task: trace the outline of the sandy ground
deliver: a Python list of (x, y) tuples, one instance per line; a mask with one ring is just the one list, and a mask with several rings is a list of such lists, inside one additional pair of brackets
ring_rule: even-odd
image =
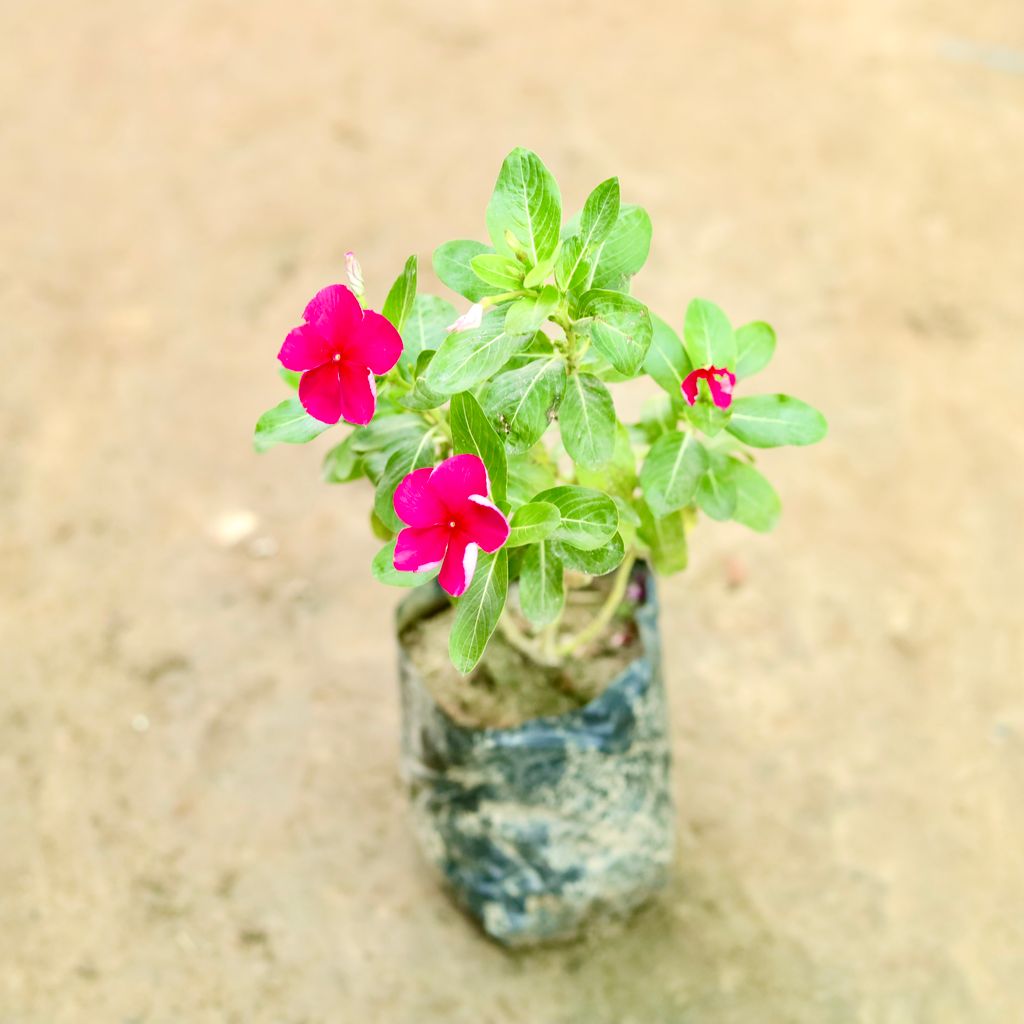
[[(0, 1020), (5, 1024), (248, 1022), (387, 1024), (1004, 1024), (1024, 1018), (1024, 611), (1023, 345), (1024, 8), (1014, 0), (693, 0), (645, 3), (201, 2), (7, 2), (0, 5), (2, 407), (0, 411)], [(809, 398), (831, 417), (828, 444), (764, 457), (787, 505), (783, 525), (768, 539), (714, 523), (699, 529), (691, 571), (663, 586), (681, 818), (678, 870), (668, 895), (621, 934), (560, 950), (513, 957), (485, 943), (449, 905), (413, 849), (396, 774), (397, 713), (390, 617), (395, 594), (370, 584), (366, 494), (319, 484), (317, 446), (253, 455), (249, 435), (256, 415), (283, 396), (273, 355), (312, 290), (337, 277), (345, 249), (358, 249), (377, 301), (407, 253), (482, 231), (482, 211), (502, 154), (517, 143), (539, 150), (559, 176), (570, 204), (610, 173), (654, 215), (656, 243), (637, 292), (677, 321), (691, 295), (714, 297), (739, 321), (761, 316), (778, 327), (781, 352), (763, 383)], [(256, 517), (252, 534), (232, 548), (217, 535), (240, 512)]]

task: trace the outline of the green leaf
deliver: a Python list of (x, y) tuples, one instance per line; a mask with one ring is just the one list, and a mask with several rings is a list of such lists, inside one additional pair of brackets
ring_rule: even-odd
[(624, 560), (625, 548), (621, 535), (616, 533), (609, 542), (594, 550), (583, 550), (567, 544), (554, 543), (556, 553), (562, 561), (566, 568), (592, 576), (602, 576), (612, 571)]
[(564, 241), (560, 250), (555, 270), (555, 277), (559, 288), (564, 292), (585, 288), (587, 278), (590, 272), (590, 264), (586, 257), (583, 240), (577, 235), (572, 235)]
[(523, 286), (527, 288), (535, 288), (541, 285), (549, 277), (559, 258), (560, 252), (560, 248), (556, 248), (556, 251), (549, 257), (541, 261), (532, 269), (527, 273), (523, 279)]
[(693, 367), (697, 369), (712, 366), (734, 370), (736, 363), (736, 341), (731, 325), (722, 310), (712, 302), (701, 299), (693, 299), (687, 307), (684, 325), (684, 341), (686, 352)]
[(305, 410), (296, 396), (284, 401), (262, 414), (256, 424), (254, 436), (254, 447), (257, 452), (264, 452), (280, 443), (299, 444), (308, 442), (329, 428), (332, 424), (324, 423), (310, 416)]
[(322, 465), (322, 477), (325, 482), (332, 483), (346, 483), (363, 476), (363, 467), (356, 446), (357, 435), (353, 432), (340, 443), (332, 448), (326, 453)]
[(456, 669), (463, 674), (470, 672), (480, 659), (497, 624), (506, 601), (508, 586), (508, 572), (507, 551), (503, 548), (492, 554), (481, 552), (473, 578), (465, 594), (456, 601), (456, 612), (449, 640), (449, 654)]
[(417, 273), (417, 257), (413, 255), (408, 258), (402, 272), (392, 286), (381, 310), (382, 314), (391, 322), (401, 334), (407, 318), (411, 312), (416, 295)]
[(748, 378), (762, 369), (771, 361), (776, 345), (776, 336), (771, 326), (763, 322), (752, 322), (737, 329), (735, 333), (737, 352), (736, 376), (740, 379)]
[(699, 483), (708, 466), (708, 455), (706, 449), (690, 434), (684, 434), (678, 431), (671, 431), (658, 438), (651, 448), (640, 473), (640, 484), (647, 503), (656, 517), (661, 517), (688, 504), (693, 500)]
[(448, 301), (432, 295), (416, 295), (413, 304), (412, 309), (406, 321), (402, 334), (404, 348), (401, 362), (411, 367), (416, 366), (420, 355), (425, 351), (435, 350), (447, 335), (447, 326), (453, 322), (456, 317), (455, 307)]
[(534, 543), (546, 539), (557, 528), (561, 521), (561, 517), (557, 507), (550, 503), (537, 501), (525, 504), (518, 508), (511, 518), (511, 531), (506, 544), (511, 548)]
[(725, 428), (741, 441), (753, 447), (763, 448), (784, 445), (808, 445), (822, 440), (827, 432), (827, 423), (823, 415), (807, 403), (783, 394), (744, 397), (734, 401), (730, 407), (731, 416)]
[(709, 456), (709, 464), (705, 474), (701, 479), (696, 494), (698, 506), (711, 518), (718, 521), (725, 521), (732, 518), (737, 502), (737, 491), (735, 483), (730, 473), (730, 459), (719, 452), (711, 452)]
[(491, 487), (491, 497), (498, 506), (504, 508), (507, 502), (507, 463), (504, 445), (491, 425), (475, 397), (470, 392), (463, 392), (452, 397), (450, 404), (450, 421), (455, 454), (475, 454), (482, 460), (487, 471)]
[(705, 380), (698, 380), (698, 394), (705, 400), (698, 400), (693, 406), (689, 406), (684, 400), (680, 405), (687, 421), (710, 437), (717, 435), (728, 422), (730, 414), (728, 410), (721, 409), (714, 405), (710, 395), (709, 386)]
[(650, 564), (657, 574), (670, 575), (686, 569), (688, 559), (687, 538), (683, 511), (676, 511), (662, 517), (656, 517), (645, 502), (640, 502), (638, 506), (641, 522), (638, 534), (640, 539), (647, 547)]
[(548, 454), (542, 445), (525, 453), (510, 455), (508, 460), (509, 468), (508, 496), (511, 507), (515, 508), (530, 502), (534, 496), (555, 486), (556, 482), (555, 470)]
[(503, 291), (518, 289), (523, 285), (524, 267), (519, 261), (511, 257), (495, 253), (483, 253), (472, 258), (471, 265), (473, 272), (483, 281), (499, 288)]
[(476, 256), (495, 252), (491, 247), (474, 240), (455, 240), (441, 245), (433, 253), (433, 265), (436, 275), (448, 288), (473, 302), (478, 302), (486, 296), (498, 293), (501, 289), (481, 281), (472, 269), (472, 259)]
[(766, 478), (752, 466), (730, 457), (728, 471), (728, 475), (736, 490), (736, 502), (732, 517), (738, 522), (758, 532), (768, 532), (774, 528), (781, 513), (781, 503), (780, 498)]
[(448, 400), (448, 396), (440, 394), (432, 390), (426, 382), (424, 378), (427, 369), (435, 353), (431, 348), (420, 352), (417, 358), (413, 375), (415, 382), (412, 391), (405, 393), (398, 398), (398, 402), (401, 407), (412, 410), (422, 411), (436, 409), (442, 405)]
[(284, 382), (293, 390), (297, 390), (302, 376), (300, 372), (289, 370), (280, 365), (278, 372)]
[(653, 314), (651, 316), (653, 331), (651, 344), (644, 361), (643, 369), (649, 375), (674, 399), (680, 399), (682, 382), (690, 372), (692, 368), (681, 340), (674, 330), (661, 318)]
[(372, 574), (377, 581), (386, 585), (404, 588), (413, 588), (419, 586), (433, 578), (439, 573), (439, 566), (425, 572), (412, 572), (400, 571), (395, 568), (393, 563), (396, 540), (392, 540), (377, 552), (372, 561), (371, 566)]
[(543, 626), (555, 621), (564, 606), (564, 572), (562, 563), (548, 542), (542, 541), (527, 547), (521, 569), (519, 583), (519, 601), (523, 614), (534, 626)]
[(557, 507), (562, 520), (550, 538), (558, 540), (586, 550), (593, 550), (607, 543), (616, 532), (618, 525), (618, 512), (611, 498), (597, 490), (573, 485), (561, 485), (536, 494), (533, 500), (551, 503)]
[(615, 224), (596, 254), (589, 258), (594, 269), (591, 287), (605, 289), (620, 289), (627, 286), (629, 278), (640, 270), (646, 261), (650, 249), (652, 230), (650, 218), (644, 208), (634, 205), (626, 205), (621, 207)]
[(626, 375), (635, 375), (643, 364), (652, 339), (653, 330), (651, 318), (648, 308), (634, 298), (612, 291), (592, 289), (583, 296), (580, 308), (580, 316), (586, 319), (579, 327), (590, 336), (595, 346), (615, 369)]
[(615, 226), (620, 212), (620, 188), (618, 179), (614, 177), (599, 184), (587, 198), (580, 219), (579, 235), (585, 251), (589, 253), (597, 253)]
[(518, 453), (526, 451), (538, 441), (548, 427), (550, 415), (555, 407), (564, 382), (564, 365), (560, 359), (554, 356), (532, 360), (520, 368), (504, 372), (491, 381), (484, 396), (483, 405), (489, 417), (499, 425), (499, 432), (504, 432), (504, 442), (509, 452)]
[(628, 502), (632, 497), (637, 481), (635, 455), (627, 429), (622, 423), (616, 423), (612, 451), (610, 459), (597, 470), (578, 465), (576, 472), (577, 482), (584, 486), (604, 491), (614, 498), (620, 498)]
[(405, 444), (391, 454), (377, 485), (374, 500), (374, 512), (383, 524), (393, 532), (398, 532), (404, 525), (395, 512), (393, 504), (394, 493), (398, 486), (407, 475), (415, 470), (433, 465), (435, 460), (434, 440), (434, 430), (429, 430), (417, 441)]
[(569, 374), (559, 412), (559, 426), (564, 447), (572, 459), (582, 467), (597, 468), (606, 463), (611, 456), (615, 440), (616, 416), (612, 398), (608, 390), (596, 376), (588, 373)]
[(519, 299), (510, 306), (506, 315), (505, 328), (510, 334), (535, 333), (553, 311), (559, 306), (559, 294), (554, 285), (546, 285), (538, 296), (527, 296)]
[(536, 154), (518, 147), (508, 155), (502, 165), (486, 213), (487, 228), (496, 250), (511, 257), (515, 254), (507, 239), (507, 231), (523, 246), (532, 267), (553, 254), (558, 244), (561, 221), (561, 200), (557, 183)]
[(532, 334), (512, 334), (507, 332), (500, 317), (486, 317), (479, 328), (451, 334), (442, 342), (431, 361), (423, 378), (427, 386), (437, 393), (450, 394), (469, 389), (492, 375), (504, 365), (512, 355), (528, 346), (532, 340)]

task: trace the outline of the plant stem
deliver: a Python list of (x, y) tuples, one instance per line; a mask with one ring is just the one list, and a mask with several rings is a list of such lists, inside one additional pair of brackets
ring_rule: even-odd
[(499, 627), (505, 639), (513, 648), (533, 662), (550, 667), (558, 666), (558, 662), (549, 658), (519, 627), (506, 610), (499, 619)]
[(629, 551), (617, 572), (611, 590), (604, 604), (589, 624), (574, 637), (569, 638), (556, 652), (562, 658), (569, 656), (578, 649), (599, 637), (609, 624), (624, 599), (636, 557), (635, 553)]

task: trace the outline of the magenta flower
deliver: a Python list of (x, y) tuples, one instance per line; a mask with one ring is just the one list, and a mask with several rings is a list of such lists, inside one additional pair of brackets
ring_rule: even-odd
[(373, 418), (376, 405), (375, 375), (385, 375), (397, 362), (403, 350), (402, 338), (391, 323), (377, 312), (362, 309), (354, 294), (344, 285), (331, 285), (319, 291), (307, 305), (303, 315), (305, 322), (288, 334), (277, 357), (285, 368), (302, 373), (298, 391), (300, 402), (309, 414), (322, 422), (334, 424), (341, 418), (353, 424), (366, 424)]
[(735, 374), (725, 368), (720, 369), (713, 366), (708, 368), (692, 370), (682, 382), (681, 387), (684, 398), (690, 406), (695, 405), (698, 399), (699, 390), (698, 385), (701, 379), (705, 380), (708, 384), (713, 402), (718, 408), (725, 409), (729, 407), (732, 401), (736, 378)]
[(440, 566), (439, 583), (454, 598), (466, 592), (474, 573), (479, 549), (489, 552), (497, 551), (508, 539), (510, 528), (507, 519), (489, 498), (489, 482), (483, 462), (477, 455), (461, 454), (447, 459), (436, 467), (416, 470), (407, 475), (397, 488), (394, 497), (394, 507), (398, 517), (408, 526), (397, 535), (393, 564), (398, 571), (425, 572)]

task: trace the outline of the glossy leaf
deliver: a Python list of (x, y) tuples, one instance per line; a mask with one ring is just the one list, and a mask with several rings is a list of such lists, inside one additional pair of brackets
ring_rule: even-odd
[(556, 506), (547, 502), (538, 501), (525, 504), (518, 508), (511, 518), (511, 531), (507, 543), (510, 548), (534, 543), (547, 539), (560, 523), (561, 517)]
[(571, 458), (582, 467), (595, 468), (607, 462), (611, 456), (615, 438), (616, 416), (612, 398), (608, 390), (596, 376), (588, 373), (575, 373), (568, 376), (559, 412), (559, 425), (564, 446)]
[(763, 322), (752, 322), (737, 329), (735, 333), (737, 352), (736, 376), (740, 379), (747, 378), (760, 371), (771, 361), (776, 345), (776, 336), (771, 326)]
[(612, 499), (599, 491), (574, 485), (561, 485), (537, 494), (533, 500), (551, 503), (558, 508), (561, 518), (560, 524), (551, 536), (553, 540), (559, 540), (586, 550), (593, 550), (608, 542), (615, 533), (618, 525), (618, 512)]
[(452, 397), (450, 405), (450, 420), (454, 452), (458, 454), (475, 454), (482, 460), (488, 474), (493, 502), (503, 509), (506, 505), (507, 481), (507, 463), (504, 445), (491, 425), (475, 397), (467, 391)]
[(614, 177), (599, 184), (587, 198), (580, 218), (579, 234), (584, 250), (589, 254), (597, 254), (615, 226), (620, 212), (620, 190), (618, 178)]
[(491, 420), (497, 424), (508, 451), (517, 453), (526, 451), (538, 441), (548, 427), (550, 416), (556, 405), (564, 383), (564, 365), (558, 357), (536, 358), (519, 368), (502, 373), (491, 382), (484, 396), (483, 406)]
[(740, 397), (730, 407), (731, 416), (725, 428), (741, 441), (753, 447), (763, 448), (785, 445), (807, 445), (820, 441), (827, 434), (827, 423), (823, 415), (807, 403), (783, 394)]
[(564, 606), (564, 571), (562, 563), (549, 542), (542, 541), (531, 545), (526, 549), (519, 581), (519, 601), (523, 614), (535, 626), (543, 626), (555, 621)]
[(479, 328), (448, 335), (434, 355), (423, 378), (427, 386), (437, 393), (450, 394), (469, 389), (492, 375), (503, 366), (514, 353), (527, 347), (532, 339), (532, 334), (511, 334), (507, 332), (500, 316), (487, 316)]
[(714, 367), (736, 369), (736, 341), (731, 325), (722, 310), (714, 303), (701, 299), (693, 299), (687, 307), (684, 326), (684, 345), (692, 368)]
[(611, 231), (595, 255), (590, 257), (593, 268), (591, 287), (606, 289), (623, 289), (628, 287), (629, 278), (640, 270), (646, 261), (651, 246), (652, 228), (650, 218), (642, 206), (626, 205), (620, 208), (618, 217)]
[(709, 462), (708, 467), (698, 486), (696, 497), (699, 507), (711, 518), (718, 521), (725, 521), (732, 518), (737, 502), (737, 491), (734, 480), (730, 474), (730, 459), (720, 452), (709, 453)]
[(507, 553), (504, 547), (492, 554), (480, 552), (474, 576), (465, 594), (456, 601), (456, 612), (449, 639), (449, 655), (456, 669), (463, 674), (470, 672), (483, 654), (489, 639), (496, 627), (507, 598), (508, 584), (508, 566)]
[(728, 474), (736, 490), (736, 501), (732, 516), (736, 521), (758, 532), (768, 532), (774, 528), (781, 513), (781, 502), (777, 493), (765, 477), (751, 465), (730, 457), (729, 462)]
[(672, 431), (659, 437), (650, 450), (640, 473), (640, 483), (646, 501), (655, 517), (661, 517), (688, 504), (693, 500), (700, 481), (708, 466), (708, 455), (706, 449), (690, 434), (684, 434), (678, 431)]
[(381, 312), (394, 326), (401, 333), (408, 317), (412, 310), (416, 294), (417, 276), (417, 257), (413, 255), (408, 258), (402, 272), (393, 284), (383, 305)]
[(253, 442), (256, 452), (265, 452), (279, 443), (296, 444), (305, 443), (317, 437), (332, 425), (318, 420), (309, 415), (302, 406), (297, 397), (291, 397), (261, 415), (256, 425)]
[(502, 164), (486, 214), (488, 232), (497, 251), (508, 256), (516, 255), (508, 241), (507, 231), (520, 243), (532, 267), (553, 254), (558, 244), (561, 221), (561, 200), (559, 190), (554, 178), (536, 154), (518, 147), (510, 153)]
[(552, 312), (559, 306), (559, 291), (552, 285), (548, 285), (536, 296), (526, 296), (515, 301), (508, 309), (505, 321), (505, 329), (511, 334), (527, 333), (532, 334), (538, 330)]
[(616, 533), (609, 542), (594, 550), (583, 550), (570, 545), (556, 542), (554, 546), (555, 552), (562, 561), (566, 568), (592, 576), (601, 576), (613, 571), (622, 562), (625, 555), (625, 547), (621, 534)]
[(635, 375), (643, 364), (651, 343), (653, 331), (650, 313), (640, 301), (617, 292), (597, 289), (586, 292), (580, 306), (580, 316), (585, 319), (579, 328), (591, 337), (594, 345), (615, 369), (626, 375)]
[(502, 289), (484, 282), (473, 271), (471, 263), (473, 258), (479, 255), (495, 252), (491, 247), (474, 240), (455, 240), (441, 245), (433, 253), (433, 265), (436, 275), (448, 288), (473, 302), (479, 301), (487, 295), (498, 294)]
[(471, 265), (473, 272), (483, 281), (498, 288), (502, 291), (514, 290), (520, 288), (523, 282), (524, 270), (522, 263), (512, 257), (495, 253), (484, 253), (472, 258)]
[(447, 326), (453, 322), (457, 315), (455, 307), (448, 301), (439, 297), (430, 295), (416, 295), (410, 312), (402, 332), (404, 348), (401, 361), (411, 367), (415, 367), (422, 352), (436, 349), (447, 336)]
[(691, 371), (692, 367), (681, 340), (674, 330), (661, 318), (652, 314), (652, 340), (643, 364), (644, 371), (649, 375), (674, 399), (680, 399), (682, 382)]

